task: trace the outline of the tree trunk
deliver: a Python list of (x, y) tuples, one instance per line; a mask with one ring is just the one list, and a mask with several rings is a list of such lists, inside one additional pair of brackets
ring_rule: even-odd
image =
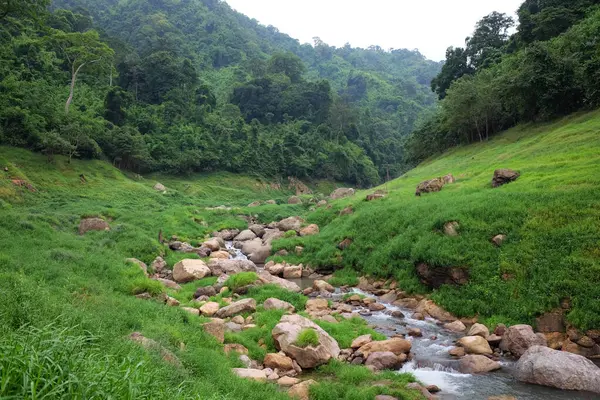
[[(82, 63), (75, 71), (73, 64), (72, 71), (72, 76), (70, 88), (70, 94), (65, 105), (65, 111), (67, 115), (69, 112), (70, 105), (72, 102), (74, 95), (74, 89), (76, 82), (77, 76), (82, 67), (86, 65), (86, 63)], [(70, 164), (70, 159), (69, 162)]]

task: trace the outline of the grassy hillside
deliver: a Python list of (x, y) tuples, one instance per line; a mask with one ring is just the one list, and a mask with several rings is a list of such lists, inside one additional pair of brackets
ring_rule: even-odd
[[(319, 266), (344, 266), (348, 277), (350, 270), (381, 276), (395, 275), (404, 289), (415, 292), (426, 292), (415, 275), (415, 265), (423, 262), (436, 267), (467, 267), (470, 273), (470, 283), (461, 287), (444, 286), (433, 293), (433, 298), (459, 316), (478, 315), (489, 322), (532, 322), (534, 317), (559, 305), (561, 299), (569, 298), (573, 304), (567, 318), (579, 328), (600, 328), (600, 287), (598, 283), (600, 266), (600, 112), (570, 117), (552, 124), (523, 126), (510, 130), (488, 142), (455, 149), (438, 158), (429, 160), (400, 178), (379, 188), (390, 191), (385, 199), (372, 202), (363, 201), (367, 192), (359, 192), (355, 197), (334, 203), (332, 208), (319, 210), (309, 215), (309, 221), (321, 225), (321, 235), (305, 239), (293, 239), (279, 242), (278, 246), (289, 248), (302, 243), (307, 247), (300, 261)], [(451, 172), (457, 179), (456, 183), (445, 187), (441, 192), (415, 197), (415, 187), (421, 181), (445, 175)], [(494, 189), (490, 186), (493, 173), (496, 168), (511, 168), (521, 172), (521, 178), (514, 183)], [(444, 223), (459, 221), (459, 237), (449, 237), (442, 233)], [(499, 234), (508, 235), (505, 244), (499, 249), (490, 240)], [(355, 242), (342, 252), (335, 246), (346, 237)], [(339, 212), (350, 204), (355, 210), (352, 215), (339, 216)]]

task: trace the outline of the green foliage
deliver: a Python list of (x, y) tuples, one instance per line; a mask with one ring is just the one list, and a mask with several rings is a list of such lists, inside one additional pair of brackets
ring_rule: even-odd
[(339, 344), (341, 348), (350, 348), (353, 340), (362, 335), (371, 334), (374, 340), (383, 340), (387, 338), (383, 335), (372, 330), (363, 318), (356, 317), (347, 319), (340, 317), (338, 322), (336, 323), (319, 320), (315, 321), (319, 326), (333, 337), (334, 337)]
[(359, 277), (356, 271), (349, 269), (345, 269), (343, 270), (339, 270), (334, 272), (333, 277), (328, 280), (330, 284), (337, 287), (344, 286), (354, 286), (358, 285), (359, 281)]
[(256, 299), (258, 304), (262, 304), (266, 300), (270, 298), (276, 298), (287, 302), (293, 305), (297, 312), (304, 310), (307, 298), (301, 294), (292, 292), (284, 289), (276, 285), (268, 284), (255, 287), (250, 289), (247, 296)]
[(226, 286), (232, 290), (235, 290), (242, 287), (250, 285), (257, 281), (258, 275), (254, 272), (242, 272), (237, 274), (230, 276), (224, 284)]
[(315, 329), (311, 328), (304, 328), (298, 335), (295, 344), (300, 347), (304, 348), (309, 346), (313, 347), (317, 347), (319, 344), (319, 340), (318, 335)]

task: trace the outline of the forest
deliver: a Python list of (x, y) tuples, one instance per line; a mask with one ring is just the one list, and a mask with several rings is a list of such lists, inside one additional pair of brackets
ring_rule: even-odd
[(225, 2), (210, 0), (105, 1), (77, 0), (20, 0), (16, 2), (0, 2), (0, 132), (0, 144), (24, 147), (46, 154), (50, 162), (57, 153), (83, 159), (106, 159), (119, 168), (141, 173), (158, 171), (173, 174), (218, 171), (254, 173), (264, 176), (285, 176), (343, 181), (366, 187), (403, 173), (407, 168), (403, 144), (425, 110), (433, 110), (437, 100), (428, 85), (440, 70), (442, 64), (429, 61), (417, 51), (372, 48), (332, 47), (315, 38), (314, 45), (302, 44), (270, 26), (266, 27), (231, 9)]
[[(479, 21), (472, 35), (465, 40), (465, 47), (448, 48), (444, 66), (431, 85), (441, 101), (433, 112), (421, 120), (416, 130), (407, 138), (405, 151), (407, 162), (415, 164), (433, 155), (455, 146), (478, 141), (485, 141), (491, 136), (518, 124), (551, 120), (577, 111), (597, 108), (600, 104), (600, 9), (598, 0), (526, 0), (517, 11), (518, 21), (504, 14), (494, 12)], [(511, 35), (507, 33), (516, 26), (516, 32)]]

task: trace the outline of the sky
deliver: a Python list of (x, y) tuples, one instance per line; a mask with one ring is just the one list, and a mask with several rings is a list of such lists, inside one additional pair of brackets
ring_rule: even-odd
[(338, 48), (349, 42), (354, 47), (366, 47), (377, 45), (385, 49), (394, 48), (417, 49), (429, 59), (439, 61), (445, 59), (445, 51), (450, 46), (464, 46), (464, 39), (471, 34), (477, 21), (493, 11), (503, 12), (513, 16), (523, 0), (326, 0), (225, 0), (231, 7), (265, 25), (271, 25), (303, 43), (312, 43), (312, 37), (319, 37), (325, 42)]

